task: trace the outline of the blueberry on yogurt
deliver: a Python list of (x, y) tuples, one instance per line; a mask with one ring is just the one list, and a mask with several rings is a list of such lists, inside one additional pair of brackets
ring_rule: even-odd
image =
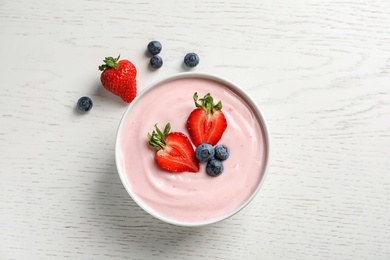
[(201, 162), (207, 162), (214, 158), (215, 151), (212, 145), (207, 143), (201, 143), (195, 150), (195, 155), (198, 161)]
[(215, 158), (216, 158), (222, 161), (226, 160), (229, 156), (229, 150), (225, 145), (221, 144), (220, 145), (216, 145), (215, 150), (214, 148), (215, 152)]
[(217, 159), (213, 159), (209, 161), (206, 166), (206, 170), (207, 174), (213, 177), (219, 176), (223, 171), (224, 169), (223, 165), (221, 161)]

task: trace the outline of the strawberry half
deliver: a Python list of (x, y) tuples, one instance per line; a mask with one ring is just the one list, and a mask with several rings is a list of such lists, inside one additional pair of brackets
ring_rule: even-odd
[(99, 70), (103, 71), (100, 78), (102, 85), (109, 91), (116, 95), (121, 97), (125, 102), (130, 103), (136, 96), (137, 92), (136, 77), (137, 71), (135, 66), (128, 60), (119, 60), (120, 54), (117, 58), (109, 57), (105, 57), (103, 65), (99, 66)]
[(212, 145), (216, 145), (221, 138), (227, 126), (227, 121), (222, 111), (222, 104), (220, 100), (215, 106), (214, 103), (213, 98), (209, 93), (204, 96), (201, 100), (200, 98), (201, 104), (198, 103), (198, 95), (195, 91), (193, 98), (197, 108), (193, 110), (187, 120), (187, 128), (189, 132), (190, 137), (194, 145), (197, 146), (203, 143), (208, 143)]
[(171, 172), (177, 173), (182, 172), (199, 172), (199, 164), (195, 156), (194, 150), (192, 145), (190, 141), (187, 136), (180, 132), (173, 132), (169, 133), (171, 127), (169, 123), (165, 126), (163, 133), (155, 124), (155, 130), (153, 130), (152, 134), (148, 134), (148, 142), (150, 147), (157, 149), (155, 156), (157, 162), (160, 167)]

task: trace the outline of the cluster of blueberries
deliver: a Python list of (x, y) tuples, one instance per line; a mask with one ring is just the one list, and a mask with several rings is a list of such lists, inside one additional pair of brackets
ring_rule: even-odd
[(211, 144), (205, 143), (203, 143), (196, 147), (195, 154), (196, 157), (199, 162), (207, 163), (206, 167), (206, 171), (209, 176), (215, 177), (219, 175), (223, 172), (224, 167), (222, 161), (226, 160), (229, 156), (229, 150), (226, 146), (221, 144), (217, 145), (214, 148)]
[[(157, 55), (161, 52), (162, 48), (162, 44), (158, 41), (151, 41), (147, 46), (148, 51), (152, 56), (150, 60), (150, 66), (154, 69), (158, 69), (162, 67), (163, 63), (161, 56)], [(199, 63), (199, 56), (195, 53), (192, 52), (185, 55), (184, 59), (184, 63), (188, 68), (192, 68), (198, 65)]]

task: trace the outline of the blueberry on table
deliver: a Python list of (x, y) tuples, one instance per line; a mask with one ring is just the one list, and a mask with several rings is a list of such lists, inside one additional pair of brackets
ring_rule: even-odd
[(184, 59), (184, 63), (187, 67), (192, 68), (198, 65), (199, 63), (199, 56), (195, 53), (191, 52), (186, 55)]
[(90, 110), (91, 110), (92, 106), (93, 106), (93, 102), (92, 102), (91, 98), (84, 96), (79, 99), (77, 103), (77, 107), (79, 111), (86, 112)]
[(229, 154), (229, 149), (224, 145), (217, 145), (215, 148), (215, 158), (216, 158), (222, 161), (227, 159), (228, 158), (230, 153)]
[(162, 49), (162, 46), (160, 42), (158, 41), (151, 41), (148, 45), (147, 47), (148, 51), (151, 55), (156, 55), (160, 53)]
[(155, 69), (158, 69), (162, 67), (163, 63), (163, 61), (161, 57), (157, 55), (152, 57), (151, 56), (150, 62), (150, 66)]
[(209, 161), (206, 166), (206, 170), (207, 174), (213, 177), (215, 177), (219, 175), (223, 172), (223, 165), (221, 161), (217, 159), (213, 159)]
[(212, 145), (207, 143), (201, 143), (195, 150), (195, 155), (198, 161), (201, 162), (207, 162), (214, 158), (214, 149)]

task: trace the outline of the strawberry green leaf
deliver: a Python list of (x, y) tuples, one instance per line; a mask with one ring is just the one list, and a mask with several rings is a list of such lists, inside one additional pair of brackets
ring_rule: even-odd
[(158, 129), (157, 125), (156, 123), (155, 128), (159, 138), (162, 139), (163, 138), (163, 134), (159, 128)]
[(198, 103), (198, 95), (196, 91), (193, 96), (193, 98), (195, 105), (197, 108), (202, 107), (202, 105)]
[(221, 110), (222, 108), (222, 103), (220, 100), (215, 106), (214, 103), (213, 97), (209, 94), (211, 93), (206, 94), (203, 98), (199, 99), (200, 103), (198, 103), (198, 95), (196, 91), (193, 96), (194, 102), (196, 107), (199, 108), (203, 108), (206, 112), (208, 114), (213, 114), (215, 110)]
[(171, 127), (170, 123), (168, 123), (165, 127), (164, 132), (165, 137), (170, 131)]
[(117, 58), (109, 57), (105, 57), (104, 61), (103, 59), (104, 64), (99, 66), (99, 70), (102, 71), (106, 70), (107, 69), (114, 68), (116, 71), (118, 68), (118, 63), (117, 63), (120, 57), (120, 53)]
[(164, 149), (164, 148), (166, 145), (166, 134), (167, 136), (169, 132), (171, 127), (169, 122), (165, 127), (163, 133), (157, 126), (157, 124), (155, 124), (155, 130), (152, 131), (152, 135), (148, 133), (147, 137), (148, 139), (148, 143), (151, 148), (154, 148), (158, 150)]
[(222, 103), (220, 100), (214, 107), (214, 109), (219, 110), (223, 109), (222, 108)]

